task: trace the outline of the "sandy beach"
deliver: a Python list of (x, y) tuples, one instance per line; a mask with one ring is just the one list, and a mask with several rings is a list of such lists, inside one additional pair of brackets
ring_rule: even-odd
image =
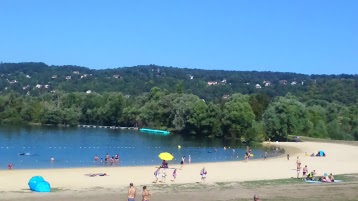
[[(318, 175), (322, 175), (326, 172), (336, 174), (358, 173), (358, 150), (356, 146), (332, 143), (310, 142), (302, 142), (296, 143), (290, 142), (270, 143), (285, 149), (286, 153), (280, 156), (266, 159), (266, 160), (261, 159), (251, 160), (246, 163), (244, 161), (230, 162), (206, 163), (195, 163), (195, 158), (192, 158), (193, 163), (185, 165), (182, 170), (178, 170), (176, 182), (171, 182), (172, 176), (172, 170), (167, 170), (167, 184), (194, 184), (200, 181), (200, 172), (201, 168), (205, 167), (208, 173), (206, 183), (208, 185), (218, 182), (231, 182), (290, 178), (296, 176), (296, 157), (299, 156), (303, 166), (308, 165), (309, 171), (315, 169)], [(126, 192), (120, 191), (126, 188), (131, 181), (139, 188), (144, 185), (152, 185), (155, 178), (153, 174), (155, 170), (155, 166), (142, 166), (140, 167), (112, 167), (90, 168), (50, 169), (16, 170), (4, 170), (0, 171), (0, 177), (2, 184), (0, 188), (0, 192), (8, 199), (24, 196), (21, 192), (28, 192), (28, 181), (32, 176), (41, 175), (50, 183), (52, 188), (59, 189), (64, 192), (86, 192), (90, 193), (97, 189), (113, 189), (113, 193), (122, 194)], [(313, 157), (305, 156), (306, 151), (310, 155), (312, 152), (316, 153), (320, 150), (324, 150), (327, 155), (326, 157)], [(90, 173), (105, 173), (110, 176), (102, 176), (90, 177), (84, 175)], [(179, 168), (179, 164), (169, 164), (170, 168)], [(290, 155), (290, 160), (285, 159), (288, 152)], [(156, 183), (159, 187), (164, 184)]]

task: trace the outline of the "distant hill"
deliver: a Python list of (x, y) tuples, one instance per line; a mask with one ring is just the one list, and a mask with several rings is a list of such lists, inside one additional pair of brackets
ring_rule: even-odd
[(261, 92), (268, 94), (270, 97), (283, 96), (289, 93), (298, 96), (301, 100), (306, 101), (310, 99), (315, 99), (326, 100), (332, 102), (336, 101), (348, 105), (356, 103), (358, 99), (358, 75), (309, 75), (293, 73), (273, 72), (241, 71), (209, 70), (168, 67), (153, 65), (144, 65), (100, 70), (96, 70), (83, 67), (69, 65), (61, 66), (49, 66), (43, 63), (0, 63), (0, 93), (6, 93), (11, 90), (24, 95), (35, 96), (45, 93), (60, 90), (66, 92), (92, 92), (100, 93), (107, 92), (121, 92), (126, 95), (138, 95), (144, 92), (149, 92), (151, 88), (156, 86), (169, 92), (176, 92), (179, 90), (186, 93), (191, 93), (196, 95), (203, 99), (210, 101), (216, 101), (229, 96), (234, 93), (251, 94)]

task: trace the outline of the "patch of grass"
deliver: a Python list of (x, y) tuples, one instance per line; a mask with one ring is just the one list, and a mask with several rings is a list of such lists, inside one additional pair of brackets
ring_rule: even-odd
[[(290, 185), (303, 184), (305, 183), (303, 180), (294, 178), (289, 178), (291, 179), (282, 179), (268, 180), (248, 181), (241, 182), (241, 186), (242, 185), (246, 187), (251, 188), (266, 186), (271, 186), (286, 185)], [(344, 182), (351, 182), (358, 181), (358, 175), (354, 174), (346, 174), (342, 175), (334, 175), (336, 181), (337, 180), (341, 180)], [(315, 178), (319, 178), (319, 175), (318, 177)]]
[(267, 180), (249, 181), (247, 181), (241, 182), (241, 186), (242, 185), (249, 188), (253, 188), (265, 186), (270, 186), (285, 185), (300, 184), (304, 183), (301, 179), (297, 179), (291, 178), (289, 179), (283, 179)]

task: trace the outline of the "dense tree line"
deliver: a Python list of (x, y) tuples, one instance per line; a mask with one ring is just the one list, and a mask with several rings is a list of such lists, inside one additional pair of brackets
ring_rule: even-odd
[[(336, 102), (348, 106), (356, 104), (358, 100), (358, 75), (308, 75), (293, 73), (269, 72), (242, 71), (206, 70), (157, 66), (155, 65), (147, 65), (110, 69), (96, 70), (83, 67), (67, 65), (65, 66), (49, 66), (43, 63), (0, 63), (0, 93), (6, 94), (12, 91), (22, 94), (37, 97), (52, 91), (75, 92), (85, 92), (88, 90), (99, 93), (114, 92), (120, 92), (125, 95), (134, 96), (139, 96), (144, 93), (148, 93), (153, 87), (158, 87), (171, 93), (182, 93), (193, 94), (207, 101), (212, 101), (217, 102), (221, 100), (223, 95), (231, 95), (236, 93), (249, 94), (265, 93), (271, 98), (278, 96), (285, 96), (288, 92), (297, 97), (299, 101), (304, 102), (311, 100), (324, 100), (330, 102)], [(214, 85), (208, 85), (208, 82), (218, 82)], [(263, 88), (255, 88), (258, 83)], [(269, 82), (269, 86), (265, 86), (265, 82)], [(66, 79), (66, 76), (71, 76), (71, 79)], [(36, 85), (42, 85), (38, 89)], [(48, 84), (47, 88), (43, 87)], [(52, 78), (55, 74), (56, 78)]]
[(278, 96), (273, 98), (266, 93), (261, 92), (248, 95), (236, 93), (227, 98), (216, 101), (207, 101), (194, 94), (183, 93), (181, 86), (177, 86), (177, 92), (173, 93), (168, 90), (154, 87), (147, 93), (143, 93), (137, 96), (127, 96), (117, 92), (94, 93), (74, 92), (69, 93), (60, 91), (53, 93), (47, 93), (37, 96), (27, 96), (14, 92), (10, 92), (0, 97), (0, 122), (17, 124), (24, 123), (36, 123), (54, 125), (68, 125), (75, 126), (79, 124), (86, 124), (116, 126), (134, 126), (166, 129), (186, 135), (207, 136), (225, 138), (236, 138), (245, 141), (259, 141), (270, 138), (274, 140), (285, 140), (289, 134), (334, 139), (358, 140), (358, 103), (347, 105), (337, 102), (329, 102), (325, 100), (319, 100), (311, 99), (303, 101), (289, 93), (284, 96)]

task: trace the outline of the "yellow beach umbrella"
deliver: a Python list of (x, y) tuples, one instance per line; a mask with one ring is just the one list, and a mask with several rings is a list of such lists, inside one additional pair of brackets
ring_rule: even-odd
[(167, 152), (163, 152), (158, 155), (158, 156), (161, 160), (165, 160), (168, 161), (173, 160), (174, 156), (171, 154)]

